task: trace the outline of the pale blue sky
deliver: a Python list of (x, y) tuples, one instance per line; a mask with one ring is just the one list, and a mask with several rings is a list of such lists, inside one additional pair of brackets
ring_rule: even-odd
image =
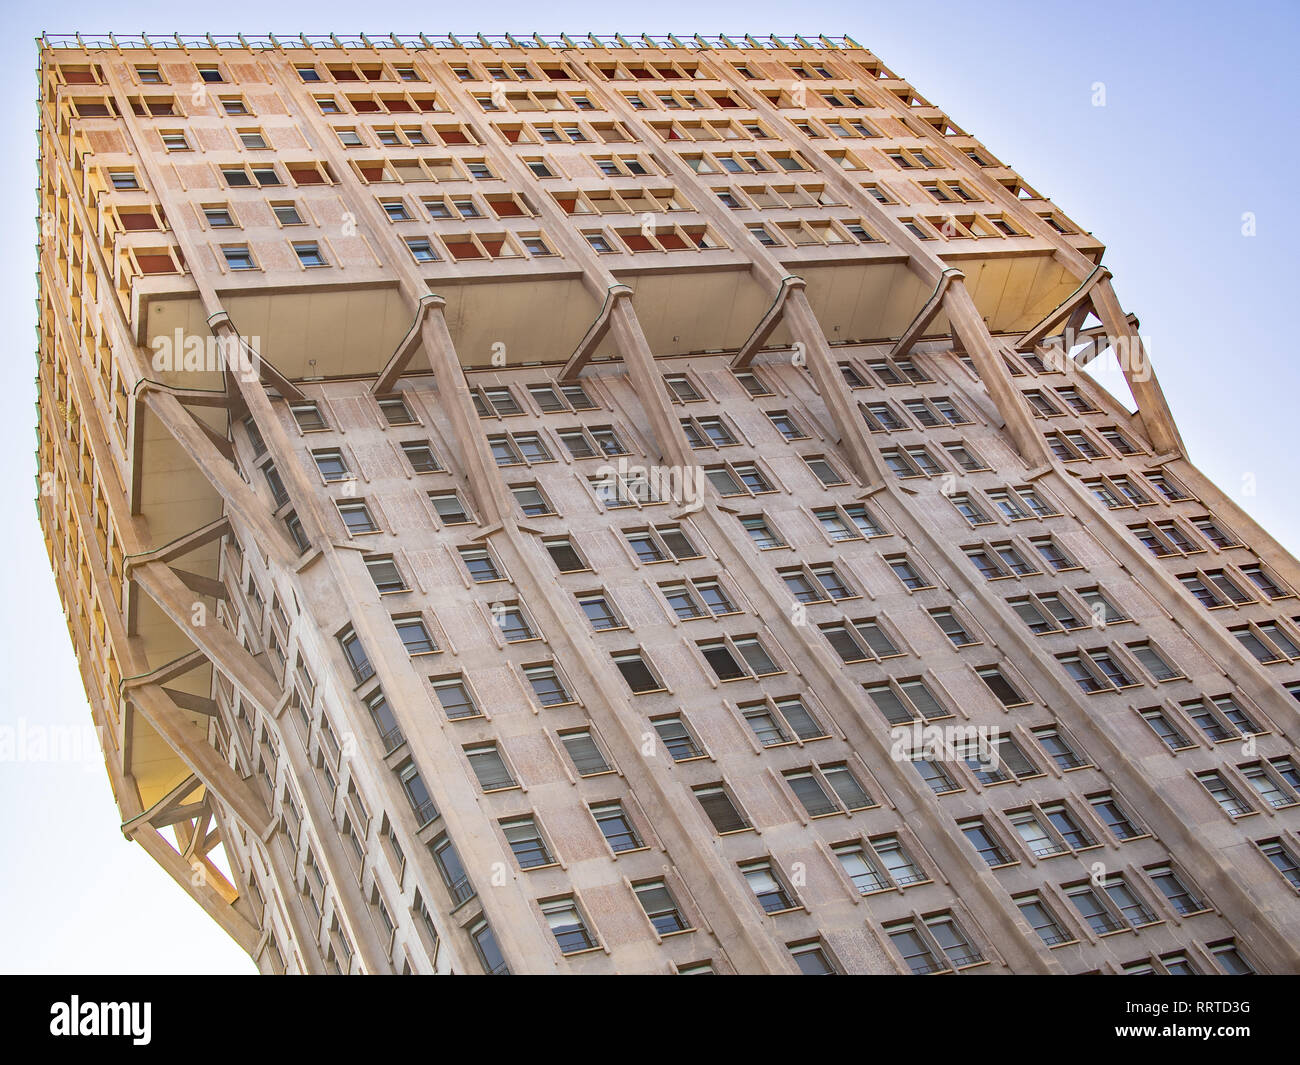
[[(925, 5), (814, 0), (792, 3), (659, 0), (652, 8), (552, 0), (539, 26), (536, 3), (502, 2), (449, 14), (429, 3), (229, 0), (215, 6), (99, 2), (7, 5), (0, 45), (0, 99), (7, 100), (0, 152), (11, 163), (0, 170), (6, 252), (0, 263), (2, 318), (10, 327), (6, 388), (0, 391), (0, 478), (13, 515), (0, 524), (0, 558), (9, 559), (0, 609), (0, 674), (4, 679), (0, 727), (20, 720), (80, 726), (90, 719), (34, 514), (34, 422), (35, 36), (48, 32), (350, 32), (846, 33), (868, 47), (1108, 246), (1106, 260), (1125, 308), (1139, 315), (1158, 373), (1194, 461), (1294, 552), (1300, 549), (1300, 507), (1292, 465), (1297, 384), (1293, 272), (1283, 247), (1297, 165), (1296, 119), (1300, 4), (1252, 3), (985, 0), (979, 4)], [(0, 914), (0, 972), (252, 972), (249, 961), (139, 848), (124, 842), (102, 765), (0, 763)], [(1241, 235), (1243, 212), (1257, 216), (1257, 236)], [(1254, 474), (1257, 495), (1238, 495), (1246, 474)], [(1106, 85), (1106, 107), (1092, 106), (1096, 82)], [(655, 18), (649, 25), (610, 21), (622, 15)]]

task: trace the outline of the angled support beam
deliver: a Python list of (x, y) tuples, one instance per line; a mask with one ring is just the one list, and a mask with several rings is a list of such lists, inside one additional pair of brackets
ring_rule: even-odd
[(1014, 350), (1018, 352), (1030, 351), (1045, 338), (1056, 324), (1069, 315), (1072, 322), (1081, 311), (1085, 317), (1091, 302), (1092, 291), (1099, 283), (1110, 278), (1111, 274), (1105, 267), (1098, 265), (1083, 281), (1077, 289), (1014, 343)]
[(194, 609), (194, 596), (179, 577), (165, 562), (151, 562), (134, 569), (134, 578), (163, 611), (237, 688), (266, 714), (272, 715), (281, 695), (278, 685), (268, 669), (251, 655), (236, 638), (213, 616), (201, 615), (201, 620), (196, 622)]
[[(259, 380), (274, 387), (284, 398), (293, 402), (303, 402), (306, 398), (297, 387), (263, 355), (251, 348), (237, 331), (227, 312), (221, 310), (210, 316), (206, 321), (212, 332), (229, 343), (237, 345), (247, 353), (256, 368)], [(227, 367), (227, 374), (242, 372), (240, 367)]]
[(889, 354), (891, 358), (899, 358), (907, 355), (939, 312), (943, 309), (946, 292), (954, 280), (964, 280), (965, 274), (957, 268), (950, 267), (944, 269), (932, 294), (891, 349)]
[[(423, 346), (433, 370), (442, 408), (447, 414), (469, 475), (469, 484), (477, 486), (477, 499), (485, 525), (502, 524), (513, 512), (513, 502), (488, 447), (485, 436), (474, 413), (473, 400), (443, 312), (444, 301), (435, 297), (437, 302), (430, 303), (422, 325)], [(617, 300), (615, 306), (626, 306), (626, 300)]]
[(179, 706), (183, 709), (206, 716), (213, 717), (217, 715), (218, 709), (216, 702), (210, 698), (168, 687), (163, 687), (162, 690)]
[(131, 691), (129, 699), (140, 713), (210, 792), (215, 793), (247, 829), (260, 837), (271, 827), (272, 817), (256, 791), (230, 767), (218, 751), (206, 739), (205, 732), (194, 725), (183, 710), (173, 703), (160, 686), (147, 685)]
[(142, 826), (132, 837), (227, 933), (240, 947), (251, 955), (256, 949), (261, 932), (213, 888), (205, 883), (195, 886), (194, 868), (151, 826)]
[(229, 518), (224, 515), (187, 534), (150, 551), (129, 557), (126, 567), (151, 561), (171, 562), (231, 532)]
[(1119, 364), (1128, 384), (1144, 429), (1157, 453), (1185, 456), (1185, 447), (1149, 357), (1137, 333), (1129, 328), (1128, 322), (1109, 280), (1103, 280), (1096, 285), (1093, 295), (1093, 308), (1115, 346)]
[(867, 488), (875, 488), (887, 483), (885, 473), (874, 443), (870, 441), (867, 427), (849, 390), (821, 326), (803, 288), (791, 290), (786, 307), (786, 319), (792, 336), (805, 347), (808, 368), (839, 435), (838, 443), (845, 448), (855, 474)]
[(575, 381), (609, 332), (613, 317), (615, 304), (624, 299), (630, 299), (634, 291), (626, 285), (613, 285), (607, 291), (606, 298), (600, 312), (556, 378), (559, 383)]
[(189, 589), (197, 594), (214, 598), (223, 601), (228, 601), (230, 597), (228, 588), (222, 581), (172, 566), (174, 572)]
[(441, 310), (445, 305), (445, 299), (432, 293), (420, 298), (415, 317), (410, 328), (370, 389), (372, 394), (383, 395), (390, 393), (406, 370), (411, 360), (421, 346), (425, 317), (430, 309), (436, 307)]
[(168, 816), (176, 809), (201, 805), (201, 800), (183, 807), (181, 801), (204, 785), (198, 776), (191, 774), (151, 807), (122, 823), (121, 829), (128, 839), (136, 829), (144, 824), (153, 824), (157, 827), (167, 827), (158, 820)]
[[(1111, 338), (1105, 326), (1101, 325), (1080, 331), (1076, 328), (1072, 336), (1077, 341), (1082, 340), (1088, 342), (1085, 348), (1073, 357), (1073, 362), (1080, 368), (1084, 368), (1096, 358), (1105, 352), (1111, 345)], [(1126, 317), (1126, 324), (1134, 334), (1139, 329), (1139, 322), (1136, 316), (1130, 313)], [(1063, 343), (1067, 342), (1071, 334), (1062, 334)], [(1071, 323), (1067, 323), (1067, 332), (1076, 316), (1072, 316)], [(1080, 322), (1086, 317), (1086, 313), (1078, 317)]]
[(257, 532), (261, 547), (277, 556), (278, 560), (290, 565), (293, 560), (285, 533), (272, 521), (263, 502), (238, 474), (233, 466), (214, 446), (195, 420), (184, 408), (176, 397), (155, 387), (146, 386), (140, 393), (147, 407), (162, 423), (224, 500), (228, 509)]
[(165, 684), (201, 666), (210, 664), (210, 660), (198, 649), (178, 658), (154, 671), (141, 676), (124, 680), (122, 684), (122, 690), (127, 693), (133, 688), (149, 684)]
[(749, 366), (756, 355), (782, 321), (785, 315), (787, 301), (791, 293), (797, 290), (803, 290), (806, 286), (805, 279), (790, 275), (782, 278), (778, 292), (773, 302), (751, 334), (740, 348), (731, 363), (731, 370), (740, 370)]
[(611, 311), (611, 328), (628, 377), (636, 394), (640, 397), (650, 424), (652, 436), (666, 462), (685, 471), (697, 463), (680, 423), (670, 411), (662, 382), (655, 364), (654, 356), (630, 300), (614, 301)]
[(1027, 405), (1010, 375), (1008, 369), (963, 281), (958, 280), (951, 283), (943, 301), (955, 334), (960, 339), (1004, 422), (1017, 451), (1031, 468), (1050, 466), (1051, 460), (1044, 439), (1035, 426)]

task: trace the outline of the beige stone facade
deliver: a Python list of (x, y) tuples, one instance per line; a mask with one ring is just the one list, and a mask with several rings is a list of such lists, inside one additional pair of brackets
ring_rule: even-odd
[[(267, 972), (565, 973), (1294, 972), (1300, 965), (1300, 754), (1300, 567), (1191, 462), (1095, 240), (867, 50), (847, 39), (659, 38), (44, 38), (40, 43), (39, 512), (127, 837), (141, 844)], [(1126, 407), (1083, 369), (1093, 356), (1118, 362), (1134, 401)]]

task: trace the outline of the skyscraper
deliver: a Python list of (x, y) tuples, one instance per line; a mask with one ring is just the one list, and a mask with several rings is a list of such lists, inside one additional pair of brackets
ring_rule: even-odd
[[(1300, 572), (1294, 559), (1190, 463), (1133, 319), (1116, 299), (1099, 242), (868, 51), (847, 38), (41, 38), (38, 508), (126, 836), (142, 845), (267, 972), (615, 973), (1284, 972), (1300, 968), (1300, 768), (1292, 741), (1300, 705)], [(1113, 362), (1126, 406), (1088, 371)]]

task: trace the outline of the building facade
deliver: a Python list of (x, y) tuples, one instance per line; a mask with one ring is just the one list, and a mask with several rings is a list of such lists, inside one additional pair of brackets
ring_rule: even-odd
[[(1189, 460), (1137, 331), (1115, 296), (1099, 243), (867, 50), (846, 38), (238, 37), (40, 39), (39, 514), (127, 838), (140, 844), (269, 973), (1274, 973), (1300, 970), (1300, 754), (1300, 567)], [(1085, 367), (1115, 363), (1123, 403)]]

